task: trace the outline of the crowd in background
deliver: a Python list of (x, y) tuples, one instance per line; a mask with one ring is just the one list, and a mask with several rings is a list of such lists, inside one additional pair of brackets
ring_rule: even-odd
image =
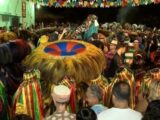
[[(123, 25), (116, 22), (100, 24), (96, 32), (88, 36), (85, 33), (87, 28), (89, 30), (85, 22), (81, 25), (69, 23), (64, 23), (58, 24), (55, 22), (54, 24), (46, 25), (42, 24), (25, 28), (21, 27), (17, 28), (13, 28), (9, 31), (6, 31), (5, 28), (1, 28), (0, 33), (0, 91), (0, 119), (5, 120), (9, 120), (12, 115), (13, 120), (29, 120), (34, 119), (24, 114), (12, 114), (13, 112), (12, 105), (14, 93), (22, 82), (23, 74), (27, 69), (22, 64), (23, 59), (38, 47), (44, 39), (40, 39), (46, 37), (48, 42), (53, 42), (59, 40), (68, 40), (72, 39), (77, 40), (83, 40), (94, 45), (98, 48), (102, 50), (106, 59), (106, 67), (102, 74), (107, 85), (105, 87), (108, 94), (106, 96), (106, 104), (103, 100), (104, 88), (99, 85), (91, 85), (86, 82), (82, 82), (76, 85), (77, 99), (77, 109), (76, 113), (71, 114), (67, 109), (71, 94), (68, 87), (60, 85), (52, 91), (53, 102), (55, 110), (48, 108), (48, 110), (44, 104), (45, 112), (45, 116), (46, 120), (59, 120), (62, 116), (64, 120), (117, 120), (120, 118), (124, 120), (160, 120), (160, 29), (156, 28), (150, 28), (143, 25), (131, 24), (127, 23)], [(61, 89), (64, 89), (65, 96), (61, 95)], [(63, 96), (61, 99), (58, 97)]]

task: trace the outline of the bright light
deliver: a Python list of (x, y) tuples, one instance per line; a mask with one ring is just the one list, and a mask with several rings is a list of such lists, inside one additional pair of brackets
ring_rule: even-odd
[(3, 5), (5, 2), (5, 0), (0, 0), (0, 5)]
[(40, 9), (41, 8), (40, 4), (37, 4), (37, 9)]

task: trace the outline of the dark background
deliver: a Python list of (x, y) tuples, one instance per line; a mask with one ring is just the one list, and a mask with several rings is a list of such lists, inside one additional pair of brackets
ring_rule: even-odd
[(81, 23), (85, 20), (88, 15), (89, 14), (93, 14), (97, 15), (99, 19), (97, 20), (101, 23), (117, 21), (123, 23), (127, 22), (131, 23), (144, 24), (150, 27), (159, 27), (160, 29), (160, 4), (157, 5), (151, 4), (152, 5), (133, 7), (129, 7), (123, 8), (119, 7), (115, 8), (62, 8), (46, 7), (42, 7), (39, 9), (36, 8), (36, 22), (41, 22), (48, 23), (53, 22), (56, 20), (60, 21), (61, 22), (66, 22)]

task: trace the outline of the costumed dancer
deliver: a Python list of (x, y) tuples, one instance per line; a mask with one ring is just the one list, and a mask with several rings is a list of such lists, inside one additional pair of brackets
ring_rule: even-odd
[(125, 68), (119, 68), (117, 71), (115, 76), (112, 80), (111, 84), (109, 86), (108, 91), (109, 89), (108, 101), (108, 105), (111, 106), (112, 104), (111, 102), (110, 104), (111, 98), (112, 89), (115, 83), (119, 81), (125, 81), (130, 85), (131, 91), (130, 95), (129, 104), (130, 108), (134, 109), (135, 105), (135, 93), (134, 95), (135, 91), (135, 86), (134, 88), (135, 84), (135, 81), (134, 76), (131, 70), (127, 68), (123, 67)]
[(18, 40), (13, 40), (6, 43), (0, 44), (0, 66), (0, 79), (3, 83), (5, 87), (7, 94), (9, 104), (11, 104), (12, 98), (12, 97), (14, 93), (17, 89), (22, 80), (23, 74), (23, 68), (21, 64), (22, 58), (23, 60), (25, 56), (30, 53), (31, 50), (28, 44), (23, 40), (17, 39)]
[(1, 119), (6, 120), (10, 120), (10, 116), (8, 102), (6, 92), (5, 87), (1, 81), (0, 82), (0, 119), (3, 120)]
[(87, 31), (84, 32), (83, 39), (87, 41), (93, 34), (98, 33), (99, 24), (97, 20), (98, 20), (97, 16), (93, 15), (89, 15), (87, 18), (87, 20), (89, 23), (89, 29), (88, 27)]
[(56, 107), (56, 111), (51, 115), (46, 118), (45, 120), (52, 120), (50, 119), (54, 120), (52, 119), (58, 120), (56, 119), (69, 120), (76, 120), (76, 118), (75, 114), (69, 113), (67, 110), (67, 104), (69, 103), (71, 92), (71, 90), (67, 87), (63, 85), (57, 85), (59, 86), (54, 86), (51, 91), (52, 98)]
[(102, 104), (108, 106), (107, 102), (108, 104), (108, 99), (107, 99), (109, 92), (108, 94), (109, 84), (107, 80), (104, 76), (100, 74), (96, 79), (92, 79), (90, 82), (90, 85), (97, 85), (101, 88), (102, 92), (102, 96), (103, 94), (102, 99)]
[(40, 71), (35, 69), (31, 70), (29, 70), (23, 74), (23, 82), (21, 83), (14, 96), (13, 103), (13, 115), (15, 115), (17, 110), (17, 105), (19, 104), (23, 105), (25, 109), (27, 114), (31, 116), (33, 120), (43, 120), (44, 118), (43, 105), (41, 89), (40, 80)]
[(140, 92), (138, 96), (138, 102), (135, 108), (136, 110), (142, 113), (144, 113), (147, 107), (148, 103), (147, 99), (148, 99), (150, 84), (151, 86), (152, 80), (153, 82), (155, 81), (159, 81), (160, 79), (160, 70), (159, 68), (155, 68), (146, 73), (141, 84), (140, 91)]
[(136, 103), (137, 103), (139, 92), (140, 94), (140, 88), (144, 77), (146, 73), (145, 59), (146, 57), (144, 53), (139, 51), (134, 53), (134, 57), (133, 64), (131, 68), (133, 69), (135, 78), (136, 86), (136, 92), (135, 90), (136, 94), (135, 92), (136, 99)]
[(105, 57), (102, 51), (93, 45), (82, 41), (72, 40), (60, 40), (62, 41), (57, 41), (48, 43), (40, 44), (40, 46), (33, 51), (31, 55), (30, 55), (25, 59), (24, 64), (28, 66), (29, 67), (33, 67), (38, 68), (41, 72), (42, 76), (41, 79), (42, 89), (44, 94), (43, 95), (44, 103), (49, 105), (52, 99), (50, 98), (51, 88), (52, 85), (64, 84), (71, 89), (71, 96), (73, 99), (70, 100), (71, 111), (76, 113), (76, 101), (75, 90), (74, 86), (82, 81), (89, 83), (93, 80), (98, 78), (104, 69), (106, 64)]
[(99, 25), (97, 20), (98, 20), (97, 16), (95, 15), (91, 15), (93, 14), (89, 15), (82, 25), (81, 25), (77, 28), (76, 29), (71, 35), (71, 38), (78, 39), (82, 39), (86, 41), (95, 33), (99, 33), (98, 32)]

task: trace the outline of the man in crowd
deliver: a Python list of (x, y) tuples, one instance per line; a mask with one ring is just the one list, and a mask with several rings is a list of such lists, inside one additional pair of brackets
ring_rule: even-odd
[(142, 116), (140, 113), (135, 111), (130, 108), (129, 107), (130, 90), (129, 84), (123, 81), (122, 81), (115, 83), (115, 85), (113, 86), (112, 93), (112, 102), (114, 107), (113, 107), (102, 112), (98, 115), (98, 120), (141, 120)]
[(97, 115), (103, 111), (107, 109), (107, 108), (100, 103), (102, 100), (102, 96), (103, 96), (101, 88), (97, 85), (92, 85), (88, 87), (86, 94), (86, 99), (88, 103), (88, 104), (91, 108)]
[(67, 112), (67, 105), (70, 99), (70, 96), (71, 92), (69, 88), (63, 85), (57, 85), (59, 86), (55, 86), (52, 91), (52, 96), (56, 109), (56, 111), (50, 116), (45, 119), (48, 120), (55, 120), (59, 119), (64, 120), (76, 120), (76, 116), (73, 114)]

